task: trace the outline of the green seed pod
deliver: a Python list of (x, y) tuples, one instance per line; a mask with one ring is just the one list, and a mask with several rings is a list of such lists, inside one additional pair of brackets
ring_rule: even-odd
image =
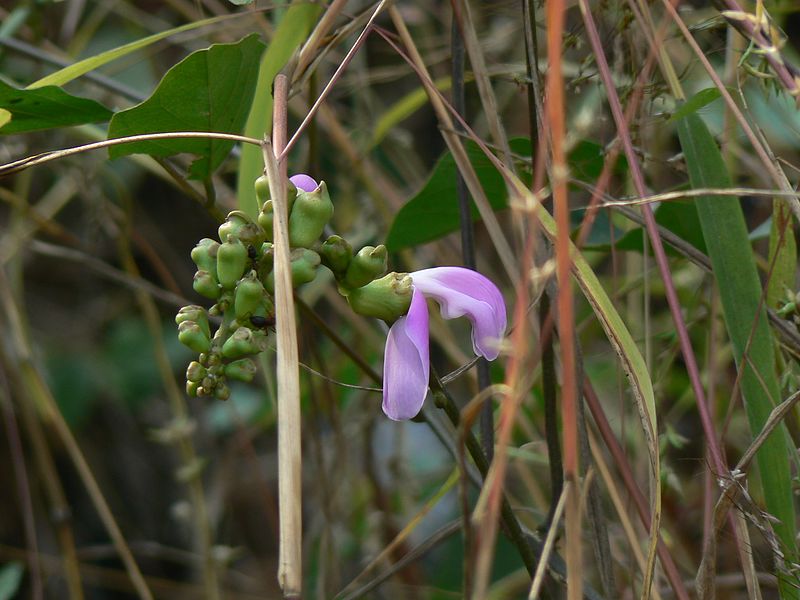
[(186, 381), (194, 382), (199, 384), (207, 374), (207, 370), (200, 362), (196, 361), (191, 361), (187, 368), (186, 375)]
[(318, 188), (310, 193), (302, 190), (297, 191), (297, 197), (291, 210), (288, 223), (290, 244), (293, 248), (298, 247), (310, 248), (318, 239), (322, 233), (325, 226), (330, 220), (334, 211), (334, 207), (329, 196), (325, 182), (320, 182)]
[(263, 286), (257, 277), (256, 271), (251, 271), (248, 276), (240, 280), (236, 286), (234, 294), (234, 310), (236, 318), (240, 320), (246, 319), (254, 313), (262, 303), (265, 291)]
[(211, 346), (209, 337), (205, 334), (200, 326), (196, 322), (190, 321), (184, 321), (178, 327), (178, 337), (180, 342), (195, 352), (199, 353), (208, 352)]
[(228, 400), (230, 397), (230, 391), (228, 387), (225, 383), (220, 383), (215, 387), (214, 394), (216, 399), (224, 401)]
[(198, 390), (200, 386), (198, 382), (188, 381), (186, 383), (186, 392), (188, 396), (194, 398), (198, 396)]
[(260, 350), (256, 336), (250, 328), (246, 327), (239, 327), (224, 343), (222, 349), (222, 354), (225, 358), (236, 359), (250, 355), (257, 354)]
[(345, 288), (355, 289), (363, 286), (386, 272), (387, 264), (387, 251), (385, 245), (380, 245), (376, 247), (368, 246), (363, 247), (353, 258), (348, 265), (346, 272), (341, 282)]
[(347, 294), (347, 299), (352, 309), (357, 313), (365, 316), (379, 318), (391, 323), (408, 312), (410, 305), (413, 291), (411, 278), (407, 273), (400, 274), (392, 272), (382, 278), (371, 282), (365, 286), (352, 290)]
[(248, 258), (247, 248), (237, 239), (229, 236), (226, 242), (221, 245), (218, 251), (217, 258), (217, 273), (219, 282), (222, 287), (226, 289), (233, 289), (236, 283), (243, 275), (247, 264)]
[(199, 270), (203, 270), (213, 274), (216, 274), (216, 257), (220, 244), (214, 240), (207, 238), (202, 238), (191, 251), (191, 258), (198, 267)]
[(273, 241), (274, 206), (271, 200), (267, 200), (262, 206), (258, 216), (258, 223), (264, 231), (266, 240)]
[(321, 245), (319, 252), (322, 263), (333, 272), (338, 280), (344, 274), (353, 256), (352, 246), (343, 238), (337, 235), (332, 235)]
[(176, 325), (180, 325), (183, 321), (194, 321), (201, 327), (206, 335), (210, 337), (210, 329), (206, 311), (204, 308), (196, 305), (189, 305), (181, 308), (175, 318)]
[(249, 358), (243, 358), (234, 361), (225, 366), (224, 373), (226, 377), (232, 379), (248, 383), (252, 381), (256, 373), (257, 369), (255, 362)]
[(193, 284), (193, 289), (199, 294), (205, 297), (215, 300), (219, 298), (221, 291), (218, 283), (215, 277), (209, 272), (204, 270), (200, 270), (195, 273)]

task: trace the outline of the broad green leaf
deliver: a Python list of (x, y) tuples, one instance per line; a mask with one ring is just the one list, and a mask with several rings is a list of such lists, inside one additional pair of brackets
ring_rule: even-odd
[(10, 600), (17, 597), (24, 570), (23, 564), (16, 561), (4, 564), (0, 569), (0, 600)]
[[(259, 66), (256, 93), (251, 105), (245, 128), (245, 135), (259, 139), (271, 134), (272, 114), (273, 107), (272, 86), (274, 78), (283, 68), (308, 35), (322, 9), (322, 5), (294, 0), (280, 21)], [(261, 149), (247, 145), (242, 148), (237, 183), (238, 207), (255, 218), (258, 211), (257, 201), (254, 192), (254, 182), (263, 172), (264, 167)], [(320, 178), (318, 173), (315, 178)]]
[[(762, 290), (750, 244), (742, 210), (738, 199), (730, 196), (702, 196), (695, 201), (714, 274), (719, 289), (727, 330), (732, 344), (737, 367), (741, 374), (741, 388), (747, 415), (753, 437), (761, 431), (773, 407), (780, 402), (781, 389), (777, 378), (773, 340), (762, 298)], [(795, 451), (787, 442), (782, 425), (770, 435), (756, 455), (767, 509), (777, 520), (773, 525), (788, 561), (797, 561), (796, 527), (789, 456)], [(688, 169), (692, 188), (729, 188), (731, 183), (718, 146), (701, 118), (692, 112), (678, 122), (678, 132)], [(798, 590), (779, 574), (781, 594), (785, 598), (798, 598)], [(743, 358), (747, 349), (747, 360)]]
[[(257, 66), (264, 47), (257, 34), (253, 34), (236, 43), (228, 44), (216, 44), (207, 49), (194, 52), (168, 71), (152, 95), (140, 104), (114, 115), (109, 126), (109, 139), (148, 133), (179, 131), (196, 131), (241, 133), (255, 91)], [(116, 158), (135, 153), (149, 154), (155, 156), (168, 156), (184, 152), (199, 155), (189, 168), (189, 179), (203, 179), (209, 176), (224, 160), (234, 145), (232, 141), (192, 138), (151, 142), (135, 142), (110, 148), (110, 158)]]
[[(47, 129), (107, 121), (112, 117), (112, 111), (96, 101), (71, 95), (54, 86), (49, 86), (33, 90), (18, 89), (0, 81), (0, 107), (3, 111), (0, 117), (0, 134), (14, 134)], [(2, 115), (6, 115), (5, 120)]]
[[(399, 210), (393, 222), (386, 241), (386, 245), (390, 252), (432, 241), (459, 229), (460, 225), (460, 215), (457, 197), (456, 184), (457, 167), (451, 153), (447, 152), (437, 163), (430, 178), (421, 190)], [(475, 143), (468, 140), (465, 144), (465, 150), (491, 205), (494, 210), (507, 208), (507, 191), (502, 177), (495, 167)], [(519, 154), (530, 155), (530, 141), (525, 138), (515, 138), (510, 141), (512, 151)], [(472, 215), (474, 221), (480, 220), (477, 209), (473, 204)]]
[(146, 37), (124, 45), (87, 58), (68, 66), (48, 75), (29, 85), (26, 89), (34, 89), (50, 85), (62, 86), (86, 73), (175, 34), (195, 29), (235, 17), (239, 15), (227, 15), (220, 17), (215, 17), (194, 22)]
[(720, 97), (721, 93), (719, 89), (715, 87), (710, 87), (698, 92), (687, 101), (681, 105), (670, 118), (671, 121), (676, 121), (684, 117), (695, 113), (702, 108), (706, 106)]
[(774, 264), (768, 283), (767, 300), (769, 308), (775, 308), (787, 300), (787, 289), (793, 295), (796, 288), (797, 248), (790, 209), (784, 201), (775, 198), (773, 202), (773, 210), (771, 222), (769, 241), (769, 259), (768, 264)]
[[(705, 254), (707, 251), (695, 205), (693, 202), (683, 201), (662, 202), (655, 211), (656, 222), (687, 242)], [(643, 247), (643, 232), (640, 227), (625, 234), (622, 238), (618, 240), (615, 246), (618, 250), (628, 250), (642, 253)], [(677, 255), (679, 254), (668, 245), (664, 247), (668, 253)]]

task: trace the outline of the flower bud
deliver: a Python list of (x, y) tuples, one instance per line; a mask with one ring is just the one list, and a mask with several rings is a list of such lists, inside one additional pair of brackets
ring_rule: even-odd
[(176, 325), (180, 325), (183, 321), (194, 321), (199, 325), (206, 335), (210, 337), (210, 329), (207, 314), (204, 308), (196, 305), (189, 305), (181, 308), (175, 318)]
[(224, 343), (222, 349), (222, 354), (225, 358), (236, 359), (250, 355), (257, 354), (265, 348), (260, 336), (247, 327), (239, 327)]
[(228, 213), (225, 221), (218, 227), (218, 235), (220, 240), (227, 240), (230, 235), (239, 238), (239, 230), (244, 226), (252, 222), (248, 215), (242, 211), (238, 210), (235, 210)]
[[(290, 257), (291, 263), (291, 275), (293, 288), (303, 284), (314, 280), (320, 263), (320, 256), (314, 251), (304, 248), (296, 248), (291, 251)], [(265, 287), (270, 294), (274, 293), (274, 271), (268, 275), (265, 281)]]
[(225, 376), (228, 378), (248, 383), (252, 381), (256, 373), (257, 369), (256, 365), (252, 359), (248, 358), (241, 358), (243, 359), (236, 360), (226, 365), (224, 371)]
[(219, 282), (222, 287), (226, 289), (232, 289), (244, 273), (247, 264), (248, 256), (247, 248), (237, 239), (232, 237), (228, 237), (226, 242), (221, 245), (217, 254), (217, 273)]
[(211, 346), (209, 337), (204, 332), (200, 326), (195, 321), (183, 321), (178, 327), (178, 337), (180, 342), (195, 352), (199, 353), (208, 352)]
[(186, 392), (188, 396), (194, 398), (198, 396), (198, 389), (200, 386), (199, 382), (187, 381), (186, 384)]
[(334, 208), (324, 182), (320, 182), (319, 186), (312, 193), (301, 190), (297, 191), (297, 197), (291, 210), (288, 223), (290, 246), (309, 248), (317, 241), (333, 214)]
[(338, 279), (345, 273), (350, 262), (353, 256), (353, 251), (351, 245), (344, 239), (337, 235), (332, 235), (322, 244), (319, 250), (322, 264), (331, 270)]
[(216, 399), (224, 401), (228, 400), (230, 396), (230, 391), (228, 387), (225, 383), (219, 382), (214, 389), (214, 394)]
[(201, 363), (197, 361), (193, 361), (188, 364), (186, 375), (186, 380), (190, 382), (194, 382), (199, 384), (207, 374), (207, 370)]
[(387, 266), (387, 251), (385, 245), (380, 245), (376, 247), (368, 246), (363, 247), (353, 258), (348, 265), (346, 272), (341, 282), (344, 287), (353, 289), (361, 287), (383, 274), (386, 270)]
[(210, 299), (215, 300), (219, 298), (221, 292), (217, 280), (210, 272), (204, 270), (200, 270), (195, 273), (193, 283), (193, 289), (199, 294)]
[(256, 179), (254, 184), (256, 196), (260, 205), (270, 199), (270, 195), (269, 180), (266, 175), (261, 175)]
[(255, 271), (251, 271), (248, 276), (240, 280), (236, 286), (234, 294), (234, 310), (236, 318), (240, 320), (246, 319), (256, 311), (262, 303), (263, 298), (265, 291), (263, 285), (258, 279)]
[(391, 323), (408, 312), (410, 305), (413, 291), (411, 277), (406, 273), (399, 274), (393, 272), (362, 287), (351, 290), (346, 297), (351, 307), (355, 312), (364, 316), (379, 318)]
[(213, 274), (216, 274), (216, 258), (218, 249), (221, 244), (209, 238), (202, 238), (191, 252), (191, 260), (197, 265), (199, 270), (203, 270)]
[(272, 200), (266, 200), (262, 206), (257, 219), (265, 234), (265, 239), (269, 241), (273, 241), (274, 206)]
[(261, 247), (257, 264), (257, 271), (258, 277), (261, 281), (265, 281), (273, 269), (274, 261), (274, 255), (273, 244), (270, 242), (264, 242)]

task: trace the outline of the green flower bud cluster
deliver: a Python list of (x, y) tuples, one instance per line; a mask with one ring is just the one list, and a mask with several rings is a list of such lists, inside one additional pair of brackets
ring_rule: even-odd
[[(260, 210), (255, 221), (242, 211), (232, 211), (218, 229), (218, 240), (206, 238), (200, 240), (190, 255), (197, 268), (192, 286), (197, 293), (214, 302), (209, 309), (194, 305), (183, 307), (176, 317), (179, 340), (199, 356), (188, 365), (186, 373), (186, 391), (191, 396), (212, 396), (225, 401), (230, 395), (228, 380), (251, 382), (255, 375), (257, 366), (252, 357), (267, 349), (268, 331), (274, 324), (274, 251), (273, 226), (275, 213), (267, 178), (259, 177), (254, 184)], [(324, 265), (334, 274), (339, 290), (357, 313), (393, 322), (408, 311), (412, 295), (411, 279), (406, 274), (387, 274), (387, 251), (385, 246), (366, 246), (355, 252), (350, 244), (340, 236), (332, 235), (323, 241), (319, 239), (333, 214), (333, 206), (325, 183), (321, 182), (311, 191), (312, 185), (287, 183), (288, 224), (292, 285), (296, 287), (315, 280), (320, 265)]]

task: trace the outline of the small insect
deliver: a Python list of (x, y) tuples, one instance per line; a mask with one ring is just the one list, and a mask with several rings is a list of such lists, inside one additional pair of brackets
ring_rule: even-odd
[(250, 321), (251, 325), (257, 328), (264, 329), (274, 326), (275, 322), (275, 317), (254, 316), (250, 316)]
[(255, 247), (253, 245), (249, 245), (247, 250), (248, 252), (248, 257), (252, 260), (256, 260), (257, 256), (257, 252)]

